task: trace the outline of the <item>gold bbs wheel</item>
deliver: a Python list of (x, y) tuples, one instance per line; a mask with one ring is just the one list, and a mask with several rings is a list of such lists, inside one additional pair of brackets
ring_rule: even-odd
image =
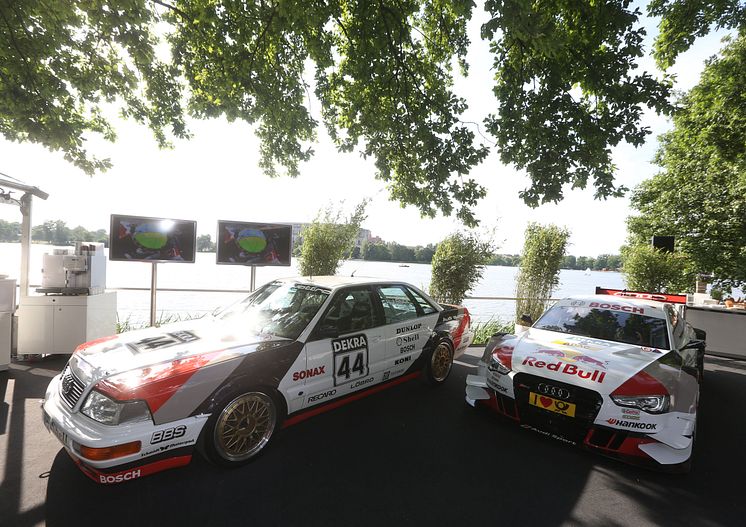
[(228, 403), (224, 408), (217, 419), (214, 429), (214, 442), (215, 450), (220, 457), (230, 462), (239, 462), (246, 461), (260, 452), (269, 441), (274, 431), (277, 420), (277, 409), (272, 397), (260, 392), (251, 392), (239, 396)]
[(430, 365), (430, 370), (432, 381), (439, 383), (443, 382), (448, 376), (451, 370), (453, 362), (453, 353), (450, 346), (446, 342), (442, 342), (437, 345), (431, 356)]

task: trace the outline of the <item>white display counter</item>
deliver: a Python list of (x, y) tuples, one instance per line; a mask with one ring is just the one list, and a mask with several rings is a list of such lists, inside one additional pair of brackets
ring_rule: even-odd
[(12, 328), (13, 314), (16, 307), (15, 303), (16, 293), (16, 279), (1, 278), (0, 281), (0, 371), (8, 370), (10, 362), (12, 343)]
[(688, 305), (686, 309), (686, 320), (694, 327), (706, 331), (707, 354), (720, 355), (733, 358), (746, 359), (746, 310), (713, 306)]
[(18, 355), (53, 354), (71, 354), (79, 344), (98, 338), (114, 334), (116, 330), (116, 292), (108, 292), (96, 295), (64, 296), (59, 295), (51, 296), (35, 295), (21, 298), (18, 310)]
[(12, 343), (11, 338), (12, 334), (11, 331), (13, 314), (8, 312), (0, 312), (0, 371), (8, 370), (11, 356), (11, 345)]

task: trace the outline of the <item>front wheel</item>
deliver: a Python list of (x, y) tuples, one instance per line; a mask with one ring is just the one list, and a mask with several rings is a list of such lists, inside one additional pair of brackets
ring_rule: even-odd
[(448, 341), (442, 340), (437, 345), (430, 355), (426, 363), (424, 372), (426, 381), (432, 385), (439, 385), (443, 384), (451, 372), (453, 363), (453, 349)]
[(205, 445), (207, 454), (211, 461), (226, 467), (238, 467), (250, 462), (260, 454), (267, 446), (278, 428), (280, 417), (279, 406), (272, 396), (260, 391), (252, 391), (234, 397), (213, 414), (206, 428)]

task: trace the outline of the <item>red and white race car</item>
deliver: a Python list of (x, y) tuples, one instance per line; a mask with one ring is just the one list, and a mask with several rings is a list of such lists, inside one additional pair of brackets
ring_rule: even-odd
[(466, 399), (470, 405), (484, 405), (530, 429), (559, 440), (629, 461), (665, 469), (684, 471), (689, 469), (695, 432), (705, 347), (704, 333), (689, 326), (676, 304), (686, 303), (686, 296), (631, 292), (598, 288), (596, 295), (566, 298), (556, 303), (527, 331), (519, 336), (500, 334), (490, 340), (480, 363), (478, 374), (467, 376)]
[(272, 281), (217, 317), (127, 333), (80, 345), (61, 374), (52, 379), (43, 402), (43, 419), (84, 473), (99, 483), (117, 483), (188, 463), (196, 446), (215, 464), (239, 467), (263, 451), (279, 428), (421, 374), (432, 384), (442, 384), (450, 374), (453, 360), (462, 354), (473, 338), (468, 311), (460, 307), (439, 305), (419, 289), (407, 284), (356, 278), (320, 277)]

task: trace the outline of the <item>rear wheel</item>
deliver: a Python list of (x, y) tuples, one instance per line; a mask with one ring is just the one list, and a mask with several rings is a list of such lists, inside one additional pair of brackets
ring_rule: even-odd
[(431, 353), (425, 365), (425, 378), (427, 382), (433, 385), (439, 385), (444, 383), (451, 371), (453, 363), (453, 349), (448, 341), (442, 340), (437, 344), (435, 348)]
[(279, 427), (281, 407), (273, 396), (261, 391), (250, 391), (228, 399), (221, 409), (215, 412), (208, 422), (205, 431), (205, 448), (209, 459), (219, 465), (230, 467), (238, 467), (250, 462), (265, 450)]

